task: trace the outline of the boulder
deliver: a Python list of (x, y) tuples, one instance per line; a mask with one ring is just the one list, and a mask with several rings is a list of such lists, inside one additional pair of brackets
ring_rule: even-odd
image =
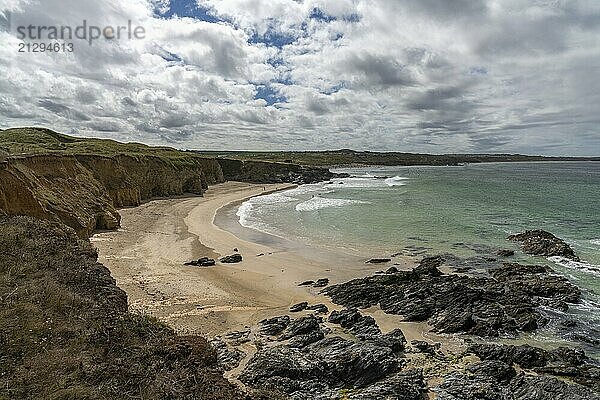
[(384, 272), (387, 274), (394, 274), (398, 272), (399, 272), (398, 268), (394, 266), (391, 267)]
[(280, 334), (290, 323), (290, 317), (286, 315), (271, 318), (260, 321), (258, 325), (260, 333), (264, 335), (274, 336)]
[(199, 266), (204, 267), (213, 266), (216, 264), (215, 260), (207, 257), (202, 257), (202, 258), (185, 263), (184, 265), (193, 266)]
[(525, 232), (508, 236), (508, 240), (522, 242), (522, 249), (526, 254), (544, 256), (560, 256), (575, 261), (580, 261), (579, 257), (577, 257), (574, 251), (565, 241), (546, 231), (542, 230), (527, 230)]
[(327, 278), (319, 278), (313, 285), (313, 287), (318, 288), (322, 287), (326, 287), (329, 283), (329, 279)]
[(286, 340), (299, 335), (307, 334), (312, 332), (321, 330), (320, 323), (322, 318), (311, 315), (304, 317), (293, 320), (287, 327), (278, 340)]
[(307, 307), (306, 306), (306, 310), (314, 311), (318, 314), (325, 314), (329, 312), (329, 310), (327, 306), (323, 304), (318, 304), (314, 305), (311, 305)]
[(212, 347), (215, 351), (217, 356), (217, 361), (220, 367), (225, 371), (229, 371), (237, 367), (241, 361), (245, 356), (244, 352), (236, 348), (230, 348), (226, 343), (218, 339), (214, 339), (209, 342)]
[(308, 305), (308, 302), (300, 302), (302, 303), (295, 304), (290, 307), (289, 311), (292, 312), (298, 312), (302, 311), (306, 309)]
[(230, 255), (220, 258), (219, 262), (220, 261), (222, 263), (238, 263), (242, 261), (243, 259), (241, 254), (237, 253), (236, 254)]

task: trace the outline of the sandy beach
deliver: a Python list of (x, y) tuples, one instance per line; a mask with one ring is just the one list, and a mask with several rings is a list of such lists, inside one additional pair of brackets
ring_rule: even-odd
[[(129, 295), (130, 308), (134, 311), (153, 315), (183, 333), (197, 333), (210, 337), (250, 326), (265, 318), (288, 313), (291, 305), (303, 301), (313, 304), (322, 303), (333, 309), (342, 308), (331, 303), (327, 297), (319, 294), (319, 289), (298, 286), (302, 281), (329, 278), (331, 284), (369, 275), (385, 267), (365, 264), (366, 259), (300, 245), (292, 248), (279, 248), (242, 239), (214, 224), (215, 214), (225, 206), (241, 202), (251, 197), (289, 188), (293, 185), (258, 185), (234, 182), (228, 182), (210, 187), (203, 197), (194, 197), (153, 200), (138, 207), (119, 210), (123, 225), (118, 231), (98, 233), (91, 239), (99, 251), (99, 261), (109, 268), (118, 285)], [(409, 340), (413, 338), (423, 339), (434, 335), (424, 332), (426, 328), (423, 324), (401, 323), (399, 316), (387, 315), (378, 310), (368, 310), (385, 331), (401, 326)], [(238, 264), (221, 264), (208, 268), (185, 266), (185, 262), (204, 256), (215, 258), (234, 253), (236, 247), (245, 260)], [(414, 264), (408, 259), (401, 259), (399, 268), (411, 268)]]

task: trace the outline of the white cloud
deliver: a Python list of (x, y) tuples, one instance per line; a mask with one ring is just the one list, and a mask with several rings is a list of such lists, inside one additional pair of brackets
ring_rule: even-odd
[[(600, 67), (600, 5), (595, 1), (455, 0), (198, 0), (198, 4), (222, 22), (213, 23), (191, 18), (160, 18), (156, 13), (168, 11), (167, 0), (96, 1), (86, 0), (1, 0), (0, 9), (13, 10), (13, 23), (78, 26), (84, 20), (96, 25), (126, 25), (128, 20), (145, 28), (144, 40), (98, 40), (91, 45), (76, 40), (74, 53), (18, 53), (16, 35), (0, 32), (0, 111), (2, 127), (40, 124), (66, 132), (199, 148), (358, 148), (442, 152), (475, 151), (513, 151), (555, 154), (597, 154), (600, 149), (597, 111), (600, 107), (600, 84), (597, 79)], [(267, 100), (256, 97), (258, 90)]]

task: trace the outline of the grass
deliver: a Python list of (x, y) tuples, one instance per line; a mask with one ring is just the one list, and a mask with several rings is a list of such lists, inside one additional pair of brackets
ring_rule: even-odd
[(367, 165), (401, 166), (418, 165), (454, 165), (466, 163), (497, 162), (544, 161), (585, 161), (589, 160), (600, 161), (600, 157), (592, 158), (549, 157), (512, 154), (423, 154), (415, 153), (355, 151), (346, 149), (331, 151), (312, 151), (292, 152), (288, 151), (274, 152), (215, 151), (198, 151), (197, 153), (207, 157), (213, 157), (261, 161), (291, 163), (303, 165), (320, 166)]
[(11, 128), (0, 132), (0, 159), (2, 154), (14, 156), (49, 154), (80, 155), (93, 155), (109, 157), (120, 155), (125, 155), (133, 157), (156, 157), (180, 166), (193, 165), (199, 156), (193, 153), (181, 151), (167, 147), (153, 147), (138, 143), (123, 143), (107, 139), (81, 138), (66, 135), (42, 128)]
[(246, 399), (275, 398), (270, 394), (246, 394), (223, 378), (217, 367), (215, 353), (204, 338), (197, 336), (178, 336), (167, 326), (152, 318), (128, 313), (126, 294), (117, 287), (108, 270), (96, 261), (96, 251), (88, 241), (78, 239), (72, 231), (63, 226), (26, 217), (0, 217), (0, 399)]

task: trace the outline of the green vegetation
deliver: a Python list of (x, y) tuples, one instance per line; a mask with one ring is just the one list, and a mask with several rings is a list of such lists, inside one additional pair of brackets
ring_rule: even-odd
[(78, 239), (73, 232), (63, 226), (26, 217), (2, 217), (0, 221), (0, 399), (205, 399), (210, 400), (275, 398), (270, 394), (247, 395), (226, 380), (217, 368), (215, 353), (204, 338), (196, 336), (178, 336), (168, 327), (154, 319), (128, 313), (126, 294), (117, 287), (107, 268), (96, 262), (97, 254), (88, 241)]
[(150, 156), (159, 158), (180, 166), (191, 165), (198, 156), (192, 153), (180, 151), (169, 147), (153, 147), (138, 143), (123, 143), (107, 139), (81, 138), (70, 136), (41, 128), (11, 128), (0, 132), (0, 159), (3, 152), (7, 155), (16, 156), (47, 154), (82, 155), (93, 155), (111, 157), (122, 154), (134, 157)]
[(135, 157), (144, 156), (154, 156), (178, 165), (190, 165), (198, 158), (221, 158), (295, 164), (309, 166), (375, 165), (399, 166), (414, 165), (456, 165), (466, 163), (497, 162), (547, 161), (600, 161), (600, 157), (549, 157), (512, 154), (446, 154), (440, 155), (394, 152), (376, 152), (348, 150), (291, 152), (287, 151), (275, 152), (205, 151), (182, 151), (167, 147), (153, 147), (138, 143), (123, 143), (106, 139), (80, 138), (66, 135), (42, 128), (12, 128), (0, 132), (0, 160), (7, 155), (58, 154), (112, 156), (123, 154)]
[(198, 151), (197, 153), (208, 157), (229, 158), (233, 159), (291, 163), (303, 165), (320, 166), (365, 165), (401, 166), (418, 165), (455, 165), (467, 163), (498, 162), (549, 161), (600, 161), (600, 157), (593, 158), (585, 157), (550, 157), (503, 154), (450, 154), (440, 155), (393, 152), (377, 152), (346, 150), (314, 152), (256, 152)]

